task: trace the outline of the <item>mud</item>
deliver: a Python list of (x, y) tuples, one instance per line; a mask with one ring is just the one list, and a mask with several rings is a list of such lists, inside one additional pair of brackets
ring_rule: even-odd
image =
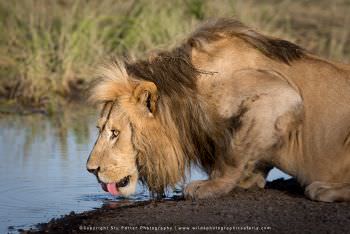
[(107, 204), (101, 208), (79, 214), (72, 213), (60, 219), (52, 220), (48, 223), (38, 225), (39, 231), (29, 230), (25, 231), (19, 230), (25, 233), (154, 233), (284, 233), (350, 233), (350, 203), (326, 203), (310, 201), (303, 196), (303, 189), (293, 180), (277, 180), (267, 184), (266, 189), (255, 189), (249, 190), (237, 189), (227, 196), (219, 199), (213, 199), (194, 201), (184, 200), (180, 197), (168, 200), (131, 203), (127, 201)]

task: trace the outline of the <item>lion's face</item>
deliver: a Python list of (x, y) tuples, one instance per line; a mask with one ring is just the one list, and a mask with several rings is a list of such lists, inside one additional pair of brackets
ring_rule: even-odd
[[(147, 185), (152, 192), (159, 193), (163, 192), (167, 186), (174, 186), (184, 176), (185, 165), (184, 156), (179, 139), (178, 133), (170, 114), (170, 109), (164, 108), (164, 97), (162, 106), (158, 101), (159, 98), (156, 85), (152, 82), (146, 81), (137, 81), (134, 80), (126, 82), (114, 78), (101, 81), (95, 88), (92, 94), (93, 100), (97, 100), (104, 105), (97, 126), (99, 129), (99, 135), (87, 163), (87, 170), (96, 175), (104, 190), (109, 192), (114, 195), (128, 196), (135, 192), (138, 179)], [(116, 69), (107, 70), (107, 78), (116, 72)]]
[(132, 133), (131, 124), (126, 114), (114, 103), (109, 102), (105, 105), (103, 109), (97, 125), (99, 130), (99, 134), (94, 147), (89, 157), (87, 164), (87, 169), (91, 172), (95, 174), (103, 189), (113, 195), (118, 195), (127, 196), (135, 192), (138, 179), (138, 173), (136, 163), (136, 157), (137, 153), (133, 146), (132, 139)]

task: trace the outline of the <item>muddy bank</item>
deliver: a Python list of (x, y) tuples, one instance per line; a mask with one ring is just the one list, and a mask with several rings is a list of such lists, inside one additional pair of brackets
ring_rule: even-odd
[(46, 224), (39, 224), (40, 232), (29, 231), (29, 233), (137, 233), (141, 232), (156, 233), (174, 232), (179, 233), (211, 233), (215, 232), (224, 233), (311, 233), (349, 233), (350, 227), (350, 203), (323, 203), (310, 201), (303, 196), (301, 188), (292, 180), (285, 181), (279, 180), (267, 184), (267, 189), (260, 189), (248, 190), (238, 189), (222, 199), (212, 200), (189, 201), (178, 198), (174, 200), (138, 202), (133, 204), (126, 202), (111, 203), (99, 209), (79, 214), (70, 214), (60, 219), (52, 221)]

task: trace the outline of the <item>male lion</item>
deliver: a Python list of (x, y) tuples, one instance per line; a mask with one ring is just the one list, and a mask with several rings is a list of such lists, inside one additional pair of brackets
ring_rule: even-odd
[(194, 181), (185, 188), (185, 197), (195, 199), (217, 197), (226, 194), (237, 186), (248, 187), (255, 185), (263, 187), (268, 170), (274, 166), (297, 178), (302, 185), (306, 186), (305, 195), (313, 200), (329, 202), (350, 200), (350, 66), (330, 62), (310, 54), (298, 46), (287, 41), (265, 36), (232, 19), (219, 19), (207, 23), (200, 27), (184, 43), (172, 50), (151, 55), (147, 60), (116, 62), (102, 69), (102, 79), (93, 89), (92, 100), (104, 104), (97, 124), (100, 133), (87, 163), (87, 169), (95, 174), (104, 189), (112, 194), (129, 195), (134, 193), (138, 179), (146, 183), (152, 192), (161, 193), (167, 187), (171, 187), (183, 179), (186, 170), (191, 162), (199, 164), (210, 175), (208, 180)]

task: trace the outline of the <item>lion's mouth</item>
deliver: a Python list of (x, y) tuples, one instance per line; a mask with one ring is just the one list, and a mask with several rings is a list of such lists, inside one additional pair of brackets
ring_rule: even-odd
[(101, 186), (104, 191), (108, 192), (112, 195), (114, 196), (119, 195), (119, 188), (125, 187), (129, 184), (131, 175), (129, 175), (120, 180), (119, 182), (115, 183), (105, 183), (101, 182)]

